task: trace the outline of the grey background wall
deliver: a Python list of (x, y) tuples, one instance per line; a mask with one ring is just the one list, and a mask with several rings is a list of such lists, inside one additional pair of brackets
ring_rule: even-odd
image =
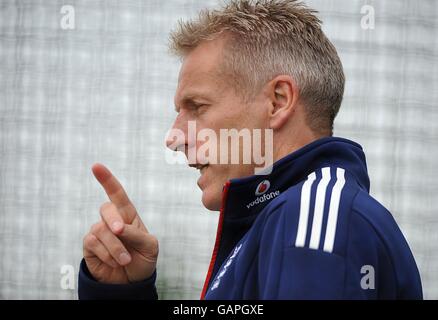
[[(158, 288), (161, 298), (198, 298), (207, 270), (216, 230), (218, 215), (203, 208), (200, 201), (201, 194), (196, 185), (197, 174), (193, 169), (165, 164), (164, 136), (174, 117), (173, 105), (179, 62), (167, 54), (168, 33), (178, 19), (192, 17), (199, 9), (217, 5), (217, 1), (186, 0), (110, 1), (0, 0), (0, 299), (77, 299), (76, 284), (67, 282), (69, 272), (77, 273), (82, 253), (82, 237), (99, 217), (98, 210), (106, 196), (91, 175), (90, 166), (97, 161), (107, 164), (121, 180), (148, 227), (160, 240)], [(345, 68), (347, 83), (344, 102), (335, 126), (335, 135), (350, 138), (362, 144), (367, 154), (373, 195), (393, 212), (412, 248), (421, 272), (426, 298), (438, 298), (438, 211), (438, 172), (435, 167), (438, 155), (438, 2), (431, 0), (408, 1), (314, 0), (306, 2), (319, 11), (327, 34), (337, 47)], [(370, 30), (361, 28), (361, 7), (371, 4), (375, 10), (375, 28)], [(75, 11), (75, 28), (64, 30), (60, 24), (63, 15), (60, 11), (63, 5), (72, 5)]]

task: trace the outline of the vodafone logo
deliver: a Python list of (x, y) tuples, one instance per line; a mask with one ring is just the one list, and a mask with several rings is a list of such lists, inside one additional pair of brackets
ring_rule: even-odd
[(265, 181), (260, 182), (256, 189), (255, 194), (257, 196), (261, 195), (265, 193), (269, 190), (270, 186), (270, 182), (267, 180), (263, 180)]
[(266, 201), (268, 201), (275, 198), (280, 195), (280, 191), (278, 190), (267, 193), (267, 192), (270, 188), (270, 184), (269, 180), (263, 180), (263, 181), (259, 183), (255, 191), (255, 195), (258, 197), (256, 199), (246, 205), (247, 209), (251, 209), (250, 208)]

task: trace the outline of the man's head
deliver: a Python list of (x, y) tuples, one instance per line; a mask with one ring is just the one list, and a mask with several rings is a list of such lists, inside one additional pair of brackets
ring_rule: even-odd
[[(208, 128), (214, 130), (219, 138), (219, 129), (273, 129), (274, 161), (317, 138), (332, 135), (333, 121), (341, 104), (344, 87), (344, 76), (341, 63), (335, 49), (320, 29), (320, 22), (313, 11), (299, 2), (274, 0), (256, 1), (243, 0), (231, 2), (220, 10), (202, 11), (198, 19), (180, 24), (179, 28), (171, 35), (171, 50), (183, 59), (175, 100), (178, 115), (173, 128), (182, 130), (188, 138), (188, 121), (196, 121), (196, 131)], [(227, 180), (254, 174), (255, 163), (241, 164), (211, 164), (201, 169), (201, 176), (198, 183), (203, 192), (203, 203), (210, 210), (220, 209), (222, 187)], [(191, 148), (198, 148), (205, 142), (198, 139), (193, 143), (186, 139), (175, 148), (175, 144), (169, 143), (175, 149), (184, 150), (187, 155)], [(202, 160), (197, 155), (196, 162), (198, 168)]]

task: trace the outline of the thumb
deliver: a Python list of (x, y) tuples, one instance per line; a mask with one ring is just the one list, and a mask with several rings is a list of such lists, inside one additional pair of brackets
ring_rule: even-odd
[(141, 229), (129, 224), (125, 224), (123, 231), (118, 237), (122, 240), (123, 243), (138, 251), (151, 257), (158, 257), (158, 241), (156, 237)]

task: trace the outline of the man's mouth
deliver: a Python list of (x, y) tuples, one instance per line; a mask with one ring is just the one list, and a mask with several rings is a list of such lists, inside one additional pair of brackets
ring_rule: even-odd
[(203, 172), (203, 170), (204, 172), (207, 166), (208, 168), (208, 164), (193, 164), (189, 166), (192, 167), (200, 171), (201, 175)]

